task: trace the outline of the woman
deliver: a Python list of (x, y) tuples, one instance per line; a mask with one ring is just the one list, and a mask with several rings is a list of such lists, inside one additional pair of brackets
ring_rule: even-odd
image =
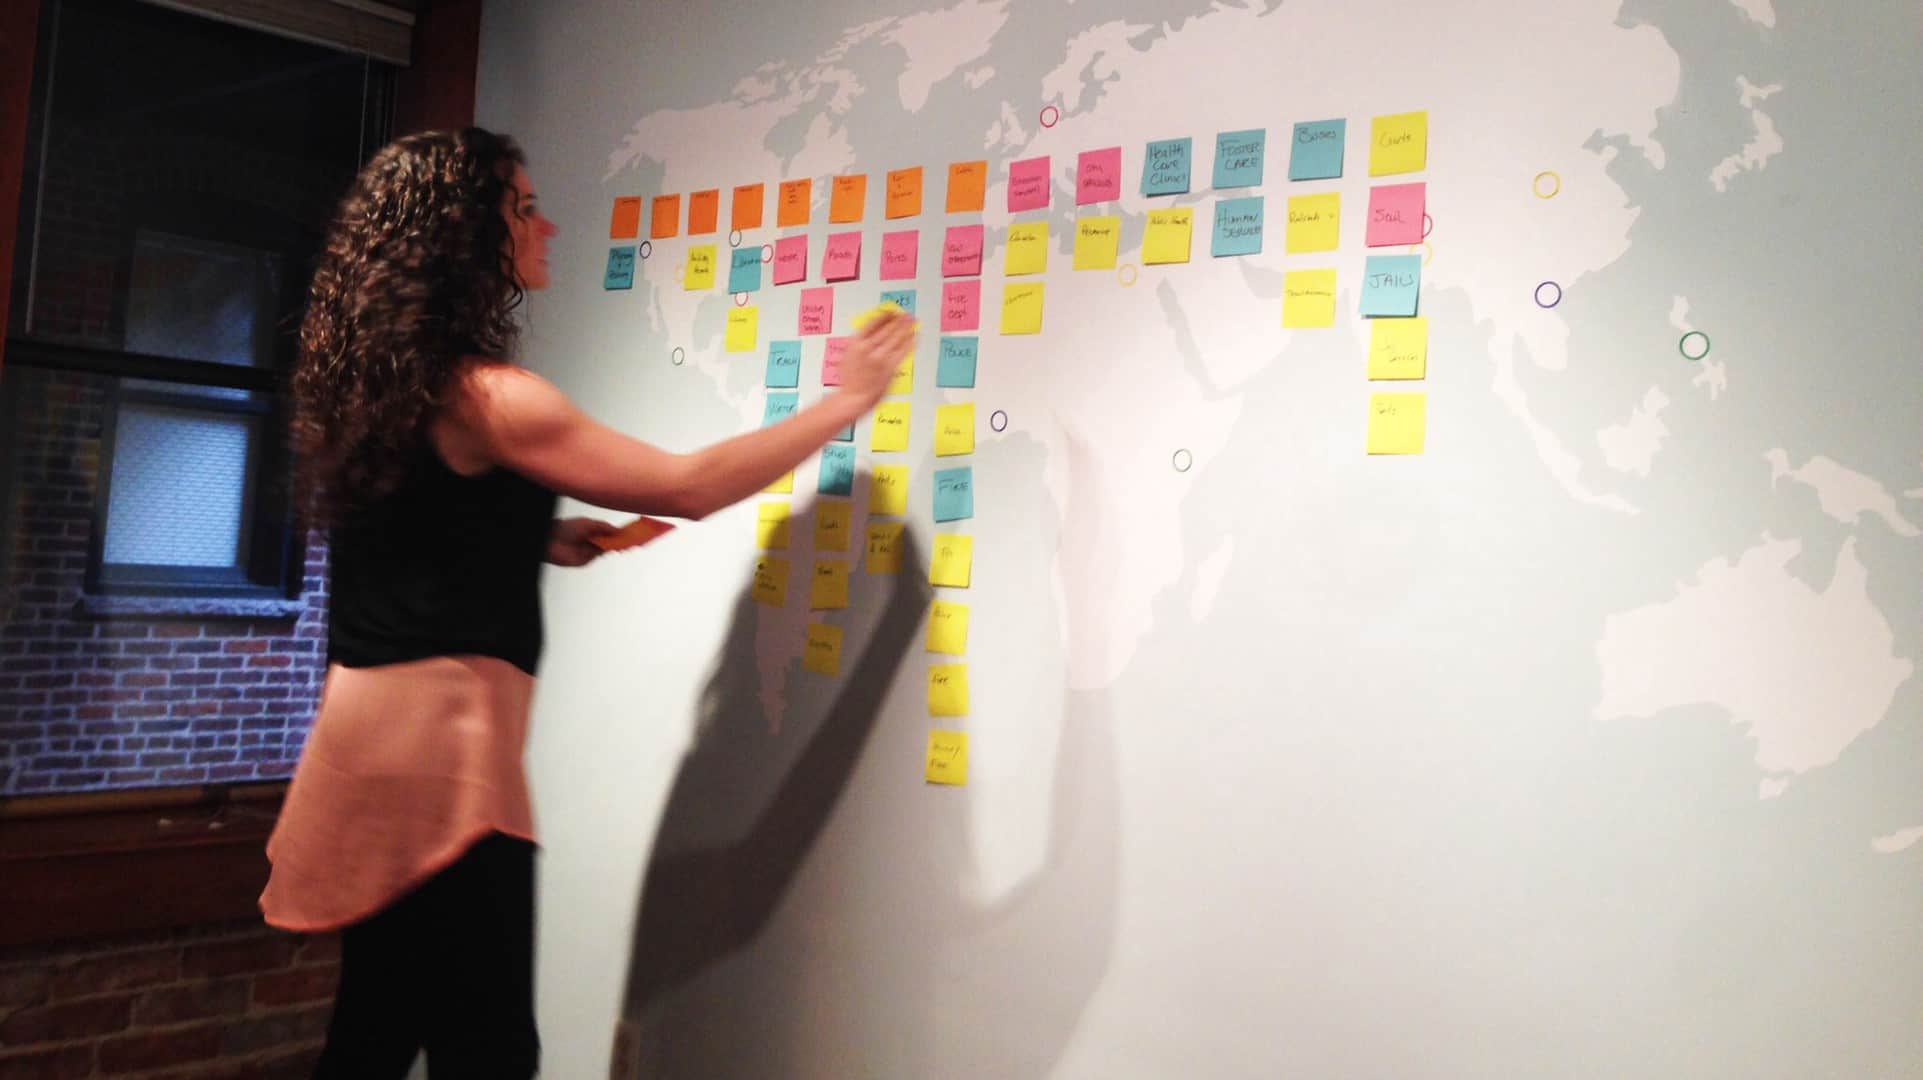
[(521, 760), (542, 632), (537, 586), (541, 561), (580, 567), (599, 554), (591, 539), (613, 527), (587, 518), (551, 519), (557, 493), (619, 511), (697, 519), (758, 493), (874, 405), (912, 341), (914, 323), (899, 315), (870, 323), (843, 355), (841, 389), (788, 420), (689, 454), (668, 453), (591, 421), (551, 384), (513, 364), (518, 303), (550, 280), (545, 248), (556, 227), (539, 212), (520, 151), (504, 136), (471, 129), (405, 137), (374, 156), (344, 200), (316, 270), (294, 378), (295, 438), (302, 482), (317, 523), (331, 527), (330, 661), (319, 709), (268, 851), (273, 870), (260, 904), (270, 924), (302, 932), (343, 930), (340, 989), (317, 1075), (361, 1078), (402, 1077), (423, 1048), (435, 1076), (530, 1077), (539, 1063), (533, 1011), (533, 830)]

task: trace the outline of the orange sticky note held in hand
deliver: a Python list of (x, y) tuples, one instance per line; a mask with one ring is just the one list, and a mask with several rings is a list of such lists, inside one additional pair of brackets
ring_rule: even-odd
[(615, 532), (591, 537), (590, 542), (607, 552), (614, 552), (644, 545), (675, 528), (672, 523), (646, 517), (640, 517)]

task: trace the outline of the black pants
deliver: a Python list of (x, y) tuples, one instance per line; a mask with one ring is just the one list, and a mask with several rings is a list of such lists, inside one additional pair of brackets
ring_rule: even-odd
[(537, 1072), (539, 1055), (533, 1004), (534, 907), (534, 844), (496, 833), (478, 842), (460, 859), (381, 912), (343, 931), (340, 984), (325, 1047), (314, 1075), (325, 1080), (401, 1080), (421, 1050), (425, 1050), (432, 1080), (524, 1080)]

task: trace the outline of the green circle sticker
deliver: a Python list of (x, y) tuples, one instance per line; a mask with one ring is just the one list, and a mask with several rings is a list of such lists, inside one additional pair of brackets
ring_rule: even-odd
[[(1689, 331), (1680, 338), (1678, 346), (1680, 352), (1683, 357), (1691, 361), (1699, 361), (1708, 355), (1711, 346), (1710, 339), (1702, 331)], [(1693, 347), (1692, 340), (1698, 343)]]

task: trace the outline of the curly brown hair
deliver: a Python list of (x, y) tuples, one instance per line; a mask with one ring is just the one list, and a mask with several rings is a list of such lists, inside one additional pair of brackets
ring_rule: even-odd
[(297, 482), (313, 525), (338, 524), (401, 484), (430, 414), (442, 401), (452, 379), (474, 355), (506, 359), (520, 332), (514, 315), (525, 294), (514, 272), (510, 233), (501, 208), (523, 154), (510, 138), (480, 128), (407, 135), (379, 151), (365, 166), (340, 204), (314, 273), (292, 384)]

